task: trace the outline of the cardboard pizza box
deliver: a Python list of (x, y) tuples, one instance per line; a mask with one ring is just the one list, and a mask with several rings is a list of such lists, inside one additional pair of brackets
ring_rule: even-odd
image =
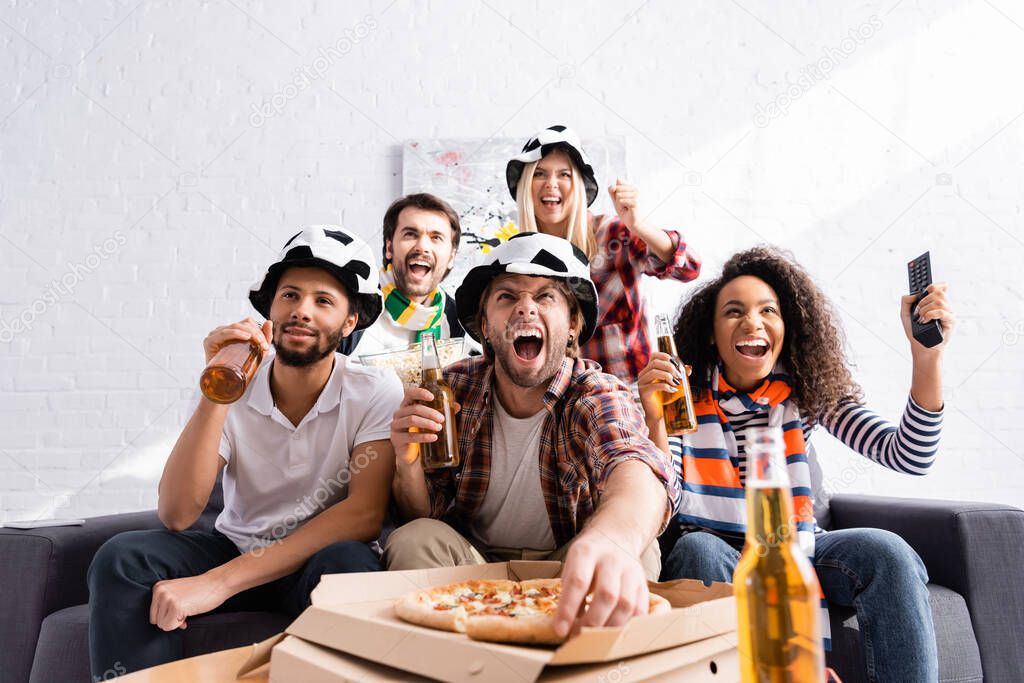
[[(306, 642), (296, 637), (280, 634), (253, 646), (241, 647), (177, 661), (123, 676), (125, 683), (180, 683), (186, 681), (205, 683), (373, 683), (385, 681), (426, 681), (430, 679)], [(648, 681), (684, 681), (688, 683), (731, 683), (740, 679), (739, 666), (734, 637), (720, 636), (617, 662), (547, 668), (538, 681), (613, 683)], [(477, 675), (470, 680), (484, 681)]]
[[(734, 637), (716, 636), (702, 641), (615, 662), (547, 667), (537, 680), (543, 683), (623, 683), (627, 682), (734, 683), (740, 681), (739, 660)], [(273, 650), (270, 671), (270, 683), (300, 682), (307, 683), (376, 683), (388, 681), (413, 682), (426, 682), (434, 679), (403, 671), (310, 643), (293, 636), (286, 636)], [(485, 668), (468, 670), (456, 680), (479, 683), (500, 680), (531, 681), (526, 674), (509, 669), (506, 676), (494, 677)]]
[[(730, 585), (684, 580), (650, 585), (652, 591), (666, 598), (674, 606), (670, 613), (635, 618), (620, 628), (586, 628), (559, 647), (535, 647), (474, 641), (463, 635), (413, 625), (399, 619), (392, 608), (396, 599), (411, 591), (468, 579), (527, 579), (556, 577), (562, 567), (560, 562), (513, 561), (449, 568), (324, 576), (312, 596), (312, 605), (289, 626), (285, 634), (295, 637), (274, 646), (271, 680), (293, 680), (292, 676), (278, 679), (278, 674), (295, 673), (295, 680), (306, 680), (305, 668), (322, 665), (329, 671), (332, 656), (380, 665), (443, 681), (507, 681), (566, 680), (575, 671), (593, 680), (594, 671), (615, 671), (608, 662), (632, 662), (662, 673), (681, 666), (704, 665), (715, 659), (734, 660), (735, 604)], [(637, 660), (638, 656), (664, 652), (664, 656)], [(266, 657), (249, 662), (253, 667), (264, 663)], [(629, 680), (639, 680), (640, 669)], [(344, 677), (321, 680), (344, 681)]]

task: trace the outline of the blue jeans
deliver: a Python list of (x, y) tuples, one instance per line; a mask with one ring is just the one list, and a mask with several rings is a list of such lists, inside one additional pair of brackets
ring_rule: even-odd
[[(196, 576), (238, 557), (240, 553), (231, 540), (218, 532), (149, 530), (120, 533), (109, 540), (97, 551), (88, 572), (90, 620), (89, 633), (91, 668), (94, 677), (102, 678), (108, 671), (131, 672), (182, 658), (182, 631), (166, 632), (149, 623), (152, 586), (161, 580)], [(235, 595), (214, 611), (282, 611), (294, 618), (310, 605), (310, 595), (323, 574), (353, 572), (379, 571), (382, 567), (376, 554), (367, 544), (344, 540), (326, 547), (315, 554), (295, 573)]]
[[(855, 608), (861, 635), (866, 671), (870, 681), (905, 683), (929, 683), (938, 679), (937, 652), (925, 567), (915, 551), (897, 535), (883, 530), (863, 528), (832, 531), (816, 536), (815, 568), (826, 600), (832, 604)], [(730, 582), (740, 554), (736, 548), (712, 533), (694, 532), (681, 537), (663, 562), (662, 580), (684, 578)]]

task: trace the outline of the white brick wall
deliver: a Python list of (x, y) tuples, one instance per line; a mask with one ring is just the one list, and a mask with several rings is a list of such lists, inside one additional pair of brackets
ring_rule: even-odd
[[(8, 2), (0, 10), (0, 411), (0, 519), (109, 513), (151, 507), (162, 463), (183, 423), (202, 362), (201, 339), (211, 327), (247, 315), (246, 288), (285, 238), (303, 223), (338, 221), (376, 241), (383, 209), (400, 192), (400, 141), (414, 137), (527, 136), (544, 125), (564, 121), (591, 135), (625, 135), (629, 146), (629, 177), (641, 186), (646, 208), (662, 223), (682, 226), (712, 275), (732, 251), (765, 240), (790, 248), (827, 288), (843, 316), (858, 376), (874, 406), (896, 418), (909, 384), (908, 351), (896, 314), (907, 259), (931, 248), (937, 277), (948, 280), (961, 322), (945, 363), (949, 409), (941, 457), (929, 478), (913, 479), (866, 467), (823, 433), (815, 438), (831, 477), (848, 473), (845, 490), (1024, 503), (1024, 308), (1019, 273), (1024, 256), (1021, 212), (1024, 91), (1012, 66), (1024, 60), (1024, 10), (1010, 2), (672, 2), (588, 3), (322, 2)], [(657, 308), (671, 310), (687, 287), (649, 286)], [(296, 88), (296, 79), (324, 66), (327, 72)], [(11, 331), (17, 320), (31, 320), (31, 330)]]

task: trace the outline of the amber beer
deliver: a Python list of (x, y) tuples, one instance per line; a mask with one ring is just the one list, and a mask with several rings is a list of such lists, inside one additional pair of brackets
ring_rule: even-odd
[(662, 391), (663, 401), (663, 415), (668, 437), (697, 432), (697, 423), (694, 411), (692, 396), (688, 378), (684, 367), (677, 354), (670, 325), (667, 316), (660, 314), (656, 316), (656, 331), (658, 350), (671, 356), (681, 375), (680, 387), (673, 393), (669, 395)]
[(433, 394), (433, 400), (420, 402), (441, 413), (444, 417), (440, 431), (436, 432), (438, 440), (421, 444), (424, 469), (428, 471), (442, 468), (457, 467), (460, 462), (454, 398), (451, 388), (443, 376), (433, 333), (423, 333), (421, 340), (421, 381), (420, 386)]
[(237, 401), (244, 393), (259, 367), (263, 357), (263, 352), (257, 344), (247, 341), (227, 344), (220, 349), (205, 368), (200, 379), (200, 387), (203, 394), (211, 401), (221, 404), (228, 404)]
[(782, 434), (779, 428), (756, 429), (746, 445), (747, 465), (746, 495), (747, 513), (745, 546), (733, 576), (738, 618), (738, 645), (743, 683), (813, 683), (825, 681), (825, 666), (820, 620), (820, 598), (817, 580), (810, 562), (796, 541), (794, 509), (784, 455)]

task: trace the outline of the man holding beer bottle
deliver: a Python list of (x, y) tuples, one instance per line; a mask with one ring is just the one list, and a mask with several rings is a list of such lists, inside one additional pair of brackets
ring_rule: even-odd
[[(370, 247), (353, 235), (335, 226), (315, 226), (293, 236), (263, 278), (250, 290), (250, 301), (267, 320), (261, 328), (252, 318), (213, 330), (203, 342), (208, 363), (226, 344), (249, 343), (253, 353), (276, 350), (247, 381), (242, 397), (229, 405), (202, 397), (169, 456), (159, 486), (158, 513), (167, 530), (134, 531), (117, 535), (99, 549), (89, 570), (91, 667), (98, 676), (118, 664), (130, 672), (181, 658), (182, 634), (191, 617), (216, 610), (279, 610), (296, 617), (310, 602), (310, 594), (324, 573), (380, 570), (377, 551), (369, 544), (379, 536), (387, 508), (394, 456), (389, 438), (391, 416), (401, 400), (401, 385), (393, 372), (352, 364), (335, 350), (341, 338), (373, 322), (382, 308)], [(224, 506), (212, 532), (190, 530), (204, 509), (221, 470), (223, 474)]]
[[(568, 633), (588, 592), (595, 597), (579, 624), (587, 626), (618, 625), (648, 609), (646, 579), (656, 579), (661, 565), (655, 536), (664, 529), (677, 496), (667, 460), (647, 437), (643, 419), (627, 386), (592, 362), (577, 358), (579, 346), (593, 335), (597, 314), (597, 296), (585, 255), (565, 239), (540, 233), (522, 233), (494, 249), (483, 263), (470, 271), (455, 295), (461, 321), (469, 334), (483, 344), (484, 355), (449, 365), (443, 374), (461, 410), (447, 426), (442, 412), (424, 405), (436, 398), (425, 389), (409, 389), (392, 423), (391, 439), (397, 455), (397, 472), (393, 489), (400, 512), (411, 521), (391, 534), (384, 556), (389, 569), (408, 569), (514, 559), (564, 559), (563, 590), (555, 627), (560, 636)], [(438, 442), (438, 431), (457, 426), (458, 458), (442, 457), (432, 451), (430, 464), (417, 457), (418, 444)]]

